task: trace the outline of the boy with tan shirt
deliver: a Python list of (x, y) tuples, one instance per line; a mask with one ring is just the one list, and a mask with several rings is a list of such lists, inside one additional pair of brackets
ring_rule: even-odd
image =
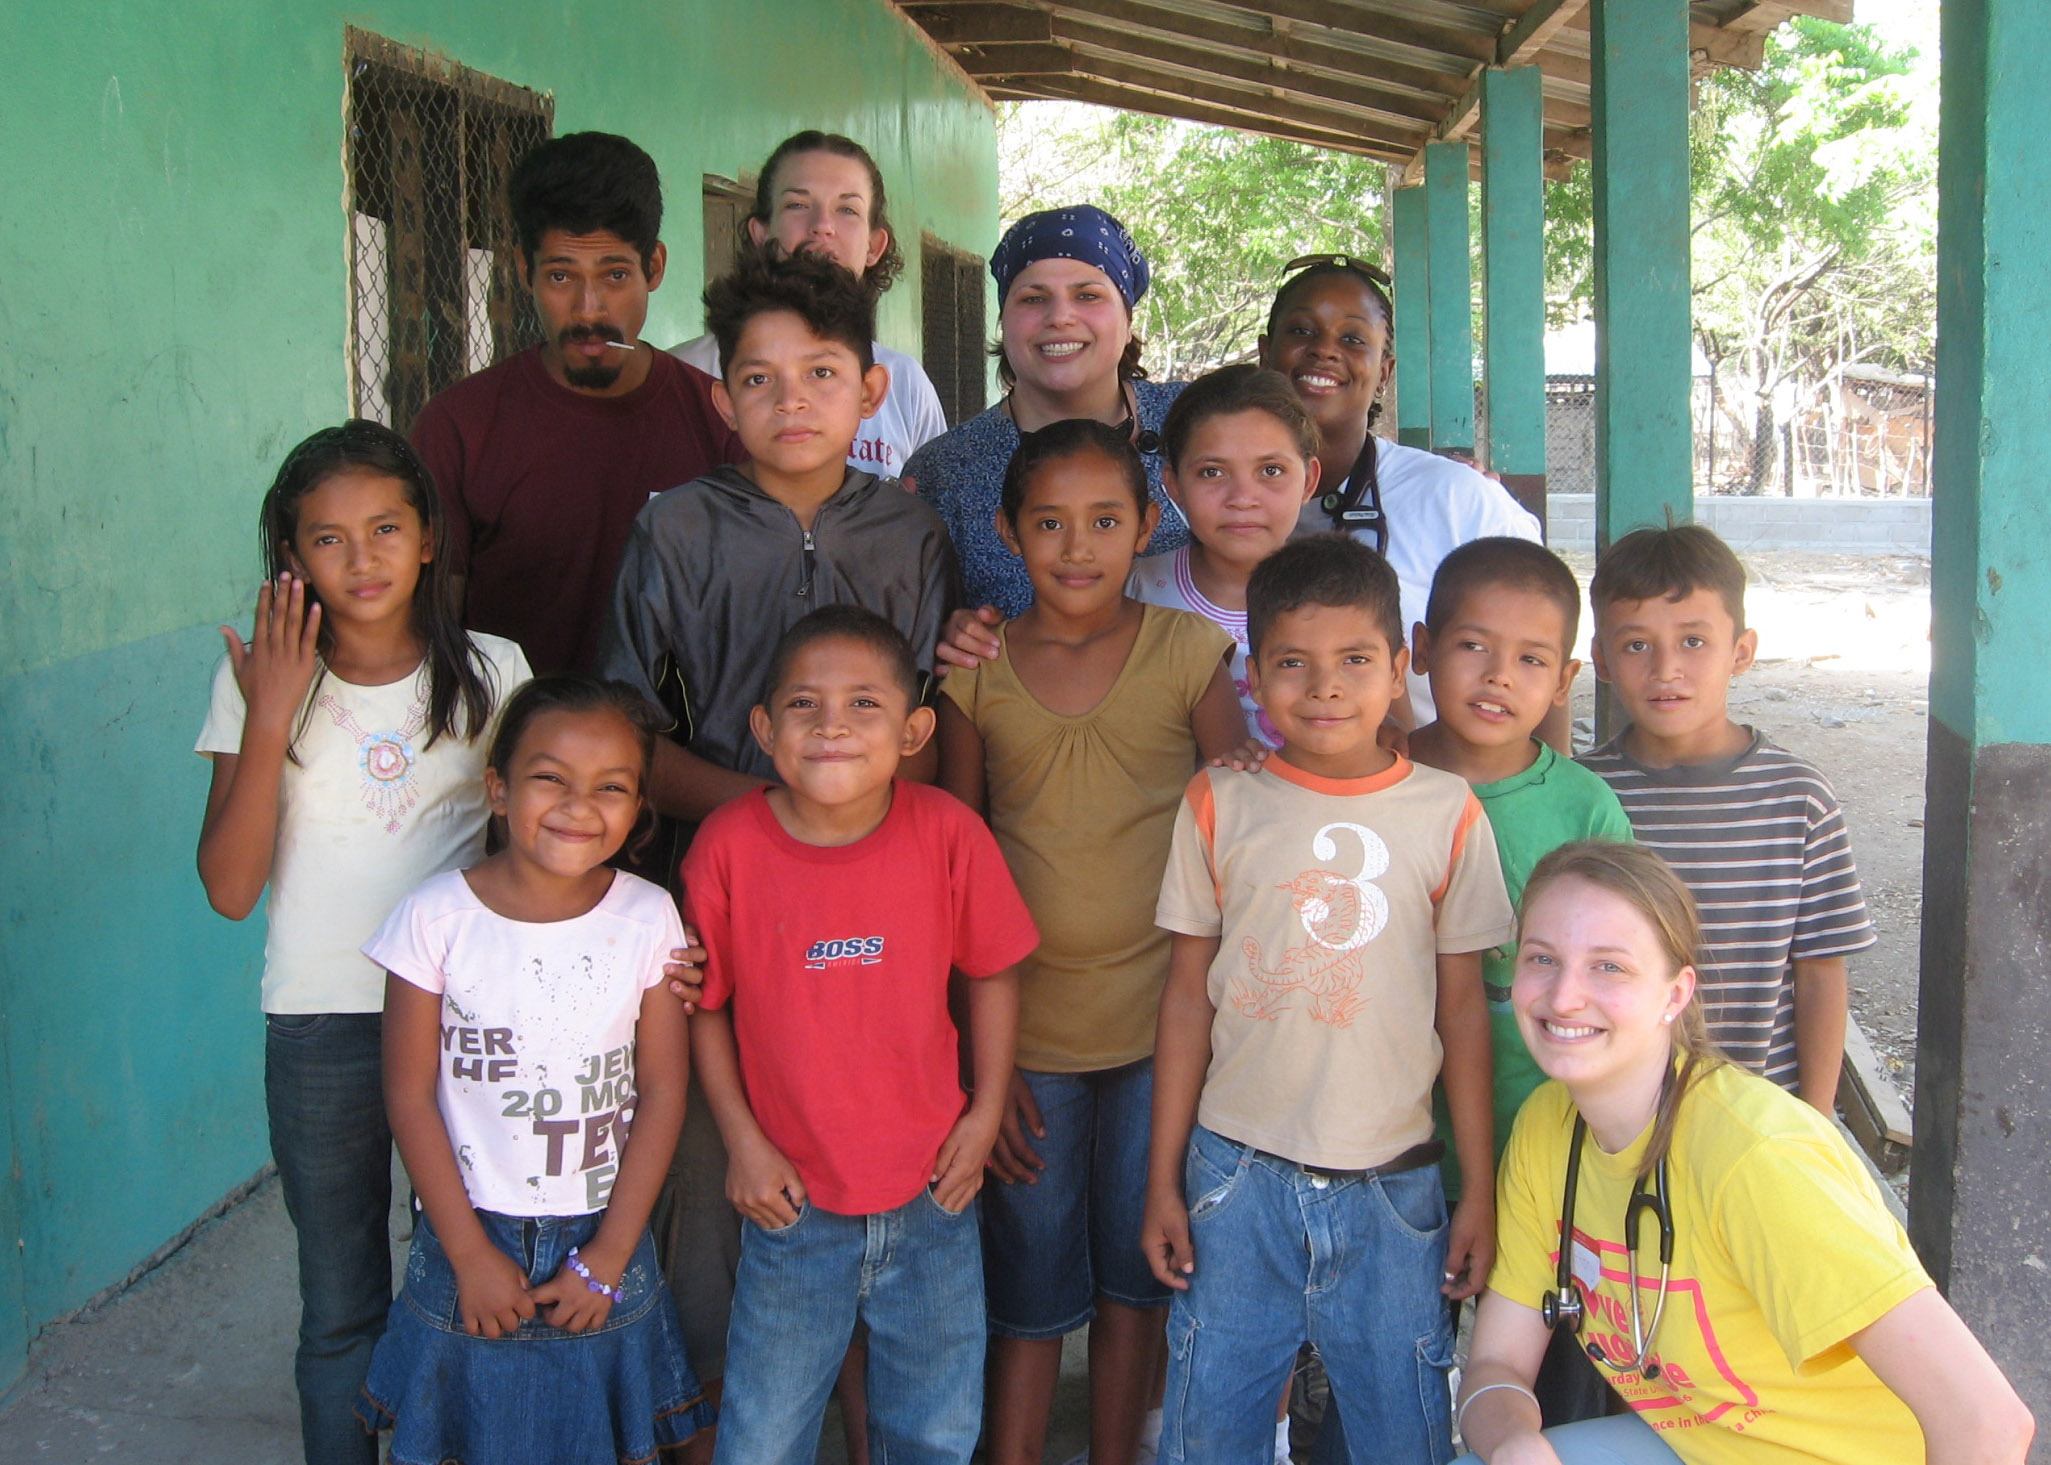
[(1159, 1029), (1144, 1247), (1159, 1279), (1177, 1290), (1169, 1322), (1169, 1374), (1160, 1455), (1164, 1462), (1265, 1459), (1276, 1400), (1301, 1342), (1319, 1345), (1355, 1458), (1437, 1465), (1452, 1453), (1445, 1381), (1454, 1338), (1446, 1301), (1480, 1291), (1492, 1257), (1493, 1186), (1472, 1183), (1449, 1220), (1433, 1140), (1432, 1082), (1443, 1079), (1464, 1171), (1492, 1173), (1490, 1027), (1480, 976), (1481, 953), (1510, 937), (1512, 921), (1487, 817), (1463, 780), (1383, 750), (1375, 736), (1405, 676), (1398, 587), (1385, 561), (1345, 536), (1321, 535), (1290, 544), (1256, 568), (1248, 586), (1251, 690), (1283, 741), (1260, 771), (1203, 770), (1180, 811), (1156, 920), (1175, 934)]

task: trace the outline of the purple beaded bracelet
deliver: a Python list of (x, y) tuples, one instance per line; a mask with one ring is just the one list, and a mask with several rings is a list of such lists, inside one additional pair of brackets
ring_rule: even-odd
[(572, 1271), (585, 1281), (588, 1291), (605, 1297), (610, 1300), (618, 1297), (619, 1289), (597, 1280), (581, 1259), (578, 1248), (573, 1246), (568, 1253), (567, 1262)]

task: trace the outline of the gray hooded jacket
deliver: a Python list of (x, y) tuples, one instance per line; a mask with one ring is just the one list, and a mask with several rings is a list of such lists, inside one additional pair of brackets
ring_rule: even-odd
[(920, 666), (929, 667), (947, 616), (960, 599), (957, 564), (943, 522), (934, 510), (893, 480), (849, 468), (840, 488), (820, 506), (808, 534), (789, 509), (757, 488), (738, 467), (728, 466), (650, 499), (635, 521), (624, 551), (596, 660), (596, 674), (630, 683), (671, 716), (675, 740), (720, 767), (772, 779), (775, 770), (748, 730), (749, 711), (763, 698), (771, 653), (785, 631), (813, 608), (838, 603), (856, 604), (882, 615), (909, 638)]

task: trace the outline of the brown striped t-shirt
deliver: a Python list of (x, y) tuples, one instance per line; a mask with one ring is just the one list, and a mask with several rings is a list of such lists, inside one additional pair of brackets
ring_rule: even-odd
[(1797, 1082), (1792, 961), (1845, 956), (1875, 942), (1840, 807), (1825, 776), (1806, 762), (1749, 728), (1751, 744), (1730, 761), (1655, 769), (1642, 765), (1623, 752), (1621, 734), (1577, 760), (1605, 779), (1626, 809), (1637, 841), (1663, 856), (1690, 888), (1700, 912), (1707, 962), (1698, 986), (1712, 1037), (1731, 1059), (1790, 1090)]

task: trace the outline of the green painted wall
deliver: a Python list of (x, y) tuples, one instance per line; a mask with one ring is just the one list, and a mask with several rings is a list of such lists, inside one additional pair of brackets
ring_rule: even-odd
[(666, 176), (672, 268), (644, 334), (662, 345), (699, 333), (702, 174), (748, 174), (779, 138), (803, 125), (849, 132), (877, 153), (912, 266), (881, 312), (884, 339), (917, 350), (920, 231), (985, 251), (997, 234), (995, 141), (990, 112), (883, 0), (631, 0), (600, 10), (521, 0), (403, 0), (353, 7), (229, 0), (94, 0), (60, 10), (15, 8), (0, 73), (0, 421), (0, 575), (0, 750), (15, 771), (0, 837), (0, 997), (10, 1148), (0, 1199), (0, 1276), (0, 1389), (13, 1379), (36, 1328), (114, 1280), (265, 1159), (256, 988), (262, 930), (212, 917), (191, 868), (207, 769), (192, 753), (219, 620), (244, 619), (257, 576), (253, 507), (285, 447), (346, 411), (346, 244), (343, 208), (343, 32), (348, 23), (556, 97), (556, 130), (620, 130), (648, 147)]

